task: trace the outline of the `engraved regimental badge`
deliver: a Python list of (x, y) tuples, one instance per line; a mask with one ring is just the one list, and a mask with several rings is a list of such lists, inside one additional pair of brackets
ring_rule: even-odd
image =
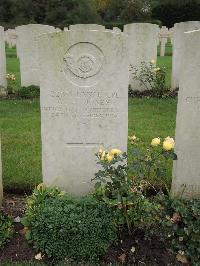
[(78, 43), (71, 46), (66, 53), (64, 57), (64, 72), (66, 75), (67, 79), (76, 84), (79, 86), (90, 86), (94, 84), (98, 82), (95, 76), (97, 76), (101, 72), (104, 61), (104, 56), (101, 50), (95, 45), (91, 43), (83, 42), (82, 43)]

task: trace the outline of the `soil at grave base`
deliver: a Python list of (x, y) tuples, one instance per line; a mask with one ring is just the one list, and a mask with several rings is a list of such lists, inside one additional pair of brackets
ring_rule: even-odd
[[(164, 244), (159, 239), (155, 238), (150, 241), (145, 240), (142, 232), (137, 232), (132, 236), (128, 236), (126, 233), (122, 234), (121, 239), (118, 243), (110, 247), (107, 253), (103, 259), (103, 264), (106, 263), (122, 263), (125, 265), (148, 265), (152, 266), (157, 265), (165, 266), (170, 265), (181, 265), (176, 260), (174, 256), (166, 249)], [(35, 260), (36, 253), (33, 249), (31, 245), (28, 244), (25, 238), (22, 230), (23, 228), (22, 224), (16, 222), (15, 227), (15, 235), (10, 241), (0, 252), (0, 265), (4, 262), (8, 262), (27, 261), (31, 261)], [(10, 215), (14, 218), (23, 216), (25, 209), (25, 197), (11, 194), (7, 194), (4, 198), (3, 207), (3, 212)], [(48, 261), (46, 261), (48, 266)]]

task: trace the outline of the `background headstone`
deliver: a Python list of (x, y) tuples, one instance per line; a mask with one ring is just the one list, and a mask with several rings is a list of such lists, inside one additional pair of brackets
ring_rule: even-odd
[(0, 26), (0, 87), (6, 88), (7, 87), (6, 72), (6, 61), (5, 44), (5, 39), (4, 28)]
[(121, 33), (122, 32), (120, 28), (116, 27), (113, 27), (113, 31), (117, 33)]
[(45, 33), (54, 32), (55, 28), (51, 26), (46, 25), (34, 24), (28, 24), (30, 25), (25, 25), (17, 27), (16, 30), (18, 38), (17, 41), (18, 52), (20, 60), (21, 85), (26, 87), (27, 86), (34, 85), (39, 86), (40, 84), (39, 76), (38, 61), (39, 61), (38, 56), (37, 44), (38, 36)]
[(15, 29), (8, 29), (5, 33), (6, 37), (6, 41), (10, 49), (11, 48), (16, 46), (16, 41), (17, 37)]
[(168, 40), (167, 37), (161, 37), (160, 40), (160, 55), (161, 57), (165, 56), (165, 47), (167, 43)]
[[(181, 60), (184, 56), (183, 52), (184, 34), (184, 32), (200, 29), (200, 21), (187, 21), (189, 22), (184, 22), (178, 23), (174, 25), (173, 42), (173, 49), (172, 68), (172, 88), (175, 89), (179, 87), (180, 73), (181, 64)], [(189, 46), (188, 49), (191, 49)]]
[(169, 29), (169, 36), (172, 46), (173, 44), (174, 32), (174, 28), (175, 27)]
[(68, 31), (57, 34), (48, 34), (44, 35), (39, 38), (40, 71), (41, 77), (41, 97), (40, 95), (41, 113), (43, 176), (44, 183), (51, 186), (57, 186), (72, 194), (79, 195), (86, 194), (93, 186), (91, 180), (98, 168), (96, 161), (95, 153), (102, 147), (108, 149), (116, 147), (126, 152), (127, 146), (128, 122), (128, 66), (126, 50), (126, 37), (122, 34), (116, 34), (112, 32), (94, 31), (72, 31)]
[(199, 47), (200, 41), (200, 30), (191, 32), (185, 33), (182, 39), (183, 43), (182, 46), (184, 56), (181, 61), (180, 86), (178, 100), (178, 107), (176, 127), (176, 146), (175, 150), (178, 156), (178, 160), (174, 164), (172, 191), (173, 195), (178, 196), (182, 196), (186, 198), (200, 198), (200, 150), (199, 146), (200, 138), (200, 86), (199, 88), (200, 80), (200, 51)]
[(167, 27), (165, 26), (163, 26), (159, 31), (159, 36), (160, 52), (160, 56), (165, 56), (165, 47), (167, 43), (168, 39), (169, 37), (170, 39), (170, 33)]
[[(157, 56), (157, 49), (159, 28), (158, 25), (147, 23), (133, 23), (124, 26), (124, 33), (128, 35), (128, 40), (127, 45), (129, 61), (130, 65), (134, 67), (139, 67), (141, 64), (141, 62), (150, 62), (151, 60), (155, 60), (156, 62)], [(144, 90), (144, 87), (139, 84), (139, 82), (134, 80), (132, 76), (130, 70), (130, 85), (133, 90)]]
[(74, 24), (76, 25), (71, 25), (69, 26), (69, 30), (74, 30), (78, 31), (81, 30), (79, 31), (84, 30), (105, 30), (105, 26), (96, 24)]

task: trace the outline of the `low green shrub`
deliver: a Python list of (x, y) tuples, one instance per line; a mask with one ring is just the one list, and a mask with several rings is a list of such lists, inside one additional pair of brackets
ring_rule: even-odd
[(0, 214), (0, 249), (5, 245), (8, 240), (12, 237), (13, 233), (13, 222), (11, 218), (7, 216), (5, 216), (1, 211)]
[(27, 229), (26, 238), (33, 243), (35, 248), (49, 257), (60, 259), (70, 258), (76, 260), (98, 260), (99, 257), (105, 254), (110, 245), (116, 240), (117, 236), (116, 222), (113, 213), (112, 209), (105, 204), (89, 196), (80, 199), (71, 198), (59, 192), (60, 190), (41, 187), (39, 187), (28, 200), (28, 206), (25, 217), (22, 222)]
[(40, 88), (36, 86), (32, 85), (28, 87), (21, 87), (17, 92), (17, 96), (21, 98), (29, 99), (38, 98), (40, 95)]

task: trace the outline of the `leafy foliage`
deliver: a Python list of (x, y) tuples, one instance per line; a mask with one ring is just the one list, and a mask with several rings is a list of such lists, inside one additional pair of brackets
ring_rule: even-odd
[[(164, 67), (161, 67), (157, 68), (155, 64), (151, 62), (147, 63), (146, 62), (142, 62), (138, 67), (132, 67), (131, 65), (131, 70), (133, 79), (139, 82), (141, 86), (143, 86), (146, 91), (150, 90), (153, 97), (158, 97), (158, 98), (162, 97), (166, 94), (168, 90), (165, 85), (166, 81), (166, 71)], [(133, 89), (135, 88), (130, 88)]]
[(93, 23), (98, 22), (100, 18), (95, 7), (93, 0), (47, 0), (3, 0), (0, 4), (0, 12), (2, 9), (2, 13), (0, 13), (0, 22), (2, 25), (10, 27), (29, 23), (39, 23), (43, 24), (48, 23), (57, 26), (63, 27), (69, 24), (84, 23)]
[[(100, 150), (97, 154), (102, 169), (95, 175), (96, 185), (95, 196), (100, 200), (113, 207), (113, 209), (119, 217), (118, 222), (121, 226), (126, 225), (130, 234), (136, 230), (141, 229), (145, 234), (146, 238), (150, 238), (155, 235), (160, 237), (177, 256), (177, 258), (187, 261), (191, 261), (193, 265), (199, 265), (200, 257), (200, 199), (187, 200), (172, 198), (169, 192), (166, 196), (162, 191), (155, 190), (156, 196), (149, 198), (146, 193), (148, 188), (153, 188), (149, 182), (151, 174), (156, 177), (162, 179), (165, 174), (165, 162), (168, 160), (176, 160), (177, 156), (173, 151), (174, 143), (172, 138), (168, 137), (164, 140), (162, 149), (160, 145), (161, 143), (159, 138), (153, 139), (149, 148), (140, 147), (139, 140), (134, 136), (128, 138), (134, 146), (133, 153), (133, 159), (126, 165), (126, 154), (116, 154), (113, 158), (111, 155), (113, 150), (107, 152)], [(133, 176), (128, 173), (130, 170)], [(115, 149), (113, 151), (120, 151)]]
[[(96, 155), (99, 160), (98, 162), (101, 166), (101, 168), (95, 175), (94, 179), (96, 182), (95, 186), (96, 190), (96, 196), (108, 204), (117, 207), (117, 213), (121, 212), (121, 224), (126, 223), (130, 235), (132, 228), (135, 224), (137, 219), (137, 213), (140, 215), (143, 211), (144, 204), (154, 211), (155, 206), (150, 204), (148, 200), (145, 199), (145, 193), (148, 187), (152, 187), (149, 181), (150, 176), (154, 175), (154, 178), (162, 178), (166, 175), (165, 162), (168, 160), (176, 160), (177, 157), (173, 150), (174, 142), (168, 151), (159, 147), (160, 143), (160, 139), (159, 138), (152, 140), (152, 145), (145, 149), (138, 145), (138, 139), (134, 136), (128, 138), (134, 146), (133, 152), (134, 154), (134, 159), (127, 164), (127, 157), (126, 152), (122, 154), (120, 150), (116, 149), (109, 151), (100, 150)], [(134, 213), (135, 219), (130, 219), (129, 212)], [(168, 140), (170, 145), (173, 139), (168, 137), (164, 142)], [(153, 140), (158, 140), (155, 144)]]
[(40, 88), (36, 86), (32, 85), (33, 86), (25, 87), (21, 87), (17, 92), (17, 96), (21, 98), (29, 99), (38, 98), (40, 95)]
[(5, 216), (1, 211), (0, 214), (0, 249), (5, 245), (9, 238), (11, 238), (13, 234), (13, 222), (11, 218), (7, 216)]
[(200, 199), (187, 200), (179, 199), (174, 199), (170, 197), (161, 195), (156, 200), (162, 207), (159, 213), (160, 220), (159, 225), (162, 237), (167, 241), (169, 246), (173, 252), (183, 254), (190, 259), (193, 265), (199, 265), (200, 257)]
[(172, 28), (175, 23), (181, 22), (188, 21), (199, 21), (200, 19), (200, 1), (198, 0), (175, 0), (177, 1), (171, 0), (161, 0), (163, 1), (158, 1), (155, 5), (152, 10), (152, 17), (160, 20), (164, 23), (162, 24), (165, 25), (170, 28), (171, 26)]
[(25, 218), (23, 220), (23, 224), (28, 228), (27, 239), (33, 242), (35, 248), (51, 257), (62, 259), (66, 258), (66, 257), (79, 260), (96, 260), (103, 255), (116, 238), (116, 226), (113, 211), (104, 204), (88, 196), (84, 198), (80, 199), (69, 198), (61, 193), (56, 189), (40, 187), (34, 191), (33, 196), (28, 199), (28, 207)]
[(159, 236), (175, 254), (183, 257), (184, 256), (186, 260), (190, 260), (192, 263), (192, 265), (199, 265), (200, 257), (200, 199), (187, 200), (172, 198), (168, 195), (164, 195), (163, 193), (158, 193), (154, 198), (150, 199), (144, 198), (140, 203), (139, 208), (131, 208), (128, 213), (131, 221), (135, 228), (138, 229), (138, 228), (144, 231), (147, 238), (151, 238), (154, 234), (155, 235)]

